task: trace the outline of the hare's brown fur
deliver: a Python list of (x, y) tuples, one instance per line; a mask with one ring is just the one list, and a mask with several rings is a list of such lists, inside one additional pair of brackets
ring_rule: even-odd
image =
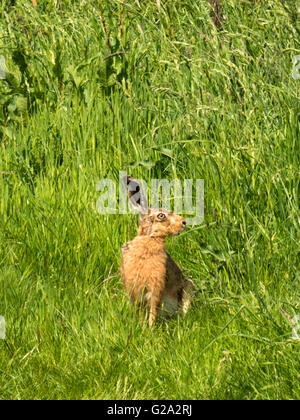
[[(138, 234), (133, 240), (125, 244), (122, 249), (122, 259), (121, 274), (125, 288), (134, 304), (135, 301), (140, 306), (148, 306), (149, 310), (149, 325), (151, 326), (155, 321), (159, 312), (167, 312), (171, 313), (181, 308), (185, 314), (189, 306), (192, 292), (194, 288), (193, 282), (185, 278), (181, 270), (171, 257), (166, 251), (165, 246), (165, 237), (170, 236), (177, 235), (185, 229), (185, 222), (184, 218), (164, 209), (148, 209), (143, 208), (145, 214), (140, 214), (140, 224)], [(141, 210), (140, 205), (141, 201), (134, 201), (137, 209)], [(128, 177), (127, 184), (132, 181), (139, 185), (133, 178)]]

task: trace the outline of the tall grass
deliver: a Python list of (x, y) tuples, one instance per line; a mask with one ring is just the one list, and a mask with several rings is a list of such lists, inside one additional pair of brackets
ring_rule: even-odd
[[(223, 0), (221, 25), (215, 25), (213, 2), (176, 1), (39, 1), (36, 9), (29, 0), (11, 5), (3, 1), (0, 6), (0, 54), (6, 58), (6, 80), (0, 80), (0, 313), (6, 320), (6, 340), (0, 340), (0, 399), (299, 399), (299, 341), (292, 338), (292, 318), (300, 313), (300, 220), (299, 81), (292, 78), (292, 58), (300, 53), (298, 17), (295, 2), (274, 0), (260, 1)], [(119, 274), (121, 244), (135, 236), (137, 221), (133, 215), (101, 215), (96, 212), (97, 180), (105, 178), (118, 179), (119, 169), (148, 181), (152, 178), (202, 178), (205, 182), (205, 222), (168, 242), (168, 250), (201, 291), (186, 318), (179, 317), (160, 323), (150, 330), (136, 317), (123, 290)]]

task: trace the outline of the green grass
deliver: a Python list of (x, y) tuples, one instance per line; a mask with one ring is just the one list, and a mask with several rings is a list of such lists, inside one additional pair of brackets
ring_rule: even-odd
[[(299, 97), (300, 81), (292, 78), (292, 58), (300, 52), (296, 1), (223, 0), (223, 20), (221, 29), (214, 26), (208, 1), (175, 0), (158, 2), (152, 1), (38, 1), (38, 8), (33, 9), (29, 0), (10, 6), (0, 2), (0, 54), (6, 59), (6, 80), (0, 80), (0, 315), (5, 316), (7, 327), (6, 341), (0, 339), (0, 399), (300, 399), (300, 341), (292, 338), (292, 324), (289, 319), (300, 314), (300, 170)], [(205, 179), (205, 219), (202, 224), (167, 242), (168, 251), (201, 290), (186, 318), (179, 317), (160, 322), (151, 330), (136, 317), (123, 290), (119, 274), (121, 245), (136, 234), (137, 220), (133, 215), (99, 215), (95, 209), (98, 194), (96, 187), (98, 179), (109, 178), (117, 181), (120, 169), (149, 182), (153, 178)]]

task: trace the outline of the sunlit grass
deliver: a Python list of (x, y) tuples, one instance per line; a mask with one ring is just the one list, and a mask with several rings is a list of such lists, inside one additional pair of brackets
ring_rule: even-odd
[[(229, 0), (223, 3), (224, 20), (219, 30), (213, 23), (209, 2), (174, 1), (158, 2), (79, 1), (73, 2), (39, 1), (35, 10), (29, 0), (10, 7), (4, 1), (0, 7), (0, 53), (6, 60), (6, 80), (0, 80), (0, 314), (6, 318), (6, 340), (0, 340), (0, 399), (299, 399), (299, 341), (292, 338), (292, 318), (300, 313), (300, 220), (299, 81), (291, 77), (293, 55), (300, 54), (299, 33), (292, 3), (273, 0), (262, 2)], [(136, 317), (123, 290), (119, 274), (121, 245), (136, 234), (137, 219), (128, 215), (101, 215), (96, 212), (97, 180), (110, 177), (117, 183), (120, 169), (144, 179), (205, 179), (205, 223), (167, 242), (168, 250), (201, 291), (187, 317), (162, 321), (151, 330)]]

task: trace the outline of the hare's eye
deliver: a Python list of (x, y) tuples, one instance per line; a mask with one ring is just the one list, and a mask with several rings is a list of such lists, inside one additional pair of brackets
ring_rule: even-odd
[(161, 221), (166, 219), (166, 215), (164, 213), (160, 213), (157, 215), (157, 219)]

